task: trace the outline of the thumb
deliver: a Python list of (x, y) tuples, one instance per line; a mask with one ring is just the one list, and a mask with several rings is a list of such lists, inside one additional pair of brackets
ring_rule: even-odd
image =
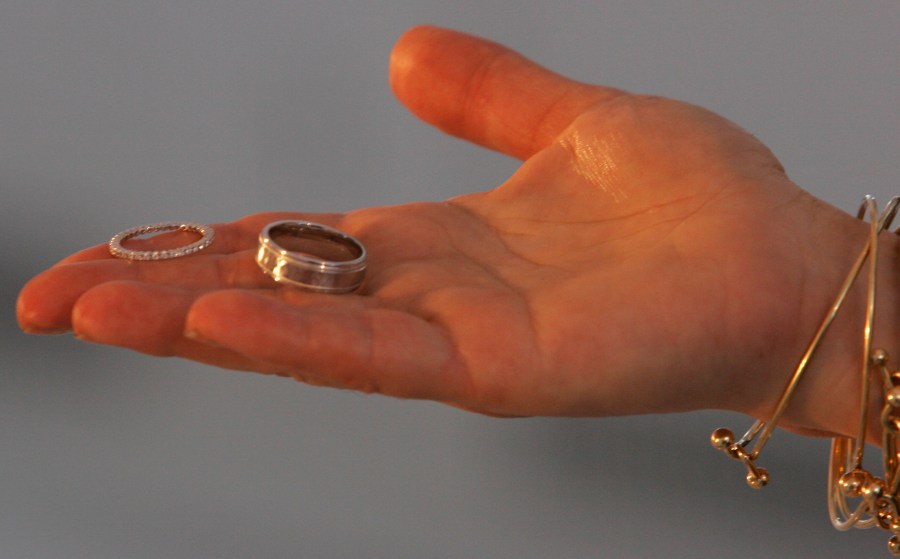
[(581, 83), (553, 73), (504, 46), (473, 36), (441, 28), (422, 26), (407, 31), (396, 43), (390, 58), (390, 83), (396, 95), (409, 110), (423, 120), (450, 134), (524, 160), (550, 143), (579, 115), (591, 106), (623, 94), (621, 90)]

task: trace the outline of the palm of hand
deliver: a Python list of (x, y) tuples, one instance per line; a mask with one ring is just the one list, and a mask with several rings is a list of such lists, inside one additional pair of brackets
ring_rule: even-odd
[[(175, 261), (135, 265), (107, 258), (102, 247), (77, 255), (33, 281), (20, 300), (20, 321), (31, 330), (73, 328), (81, 337), (156, 354), (174, 354), (222, 366), (291, 376), (312, 383), (436, 400), (486, 413), (504, 415), (590, 415), (690, 409), (727, 402), (726, 387), (740, 385), (749, 408), (765, 396), (751, 393), (747, 372), (760, 366), (760, 344), (783, 335), (793, 312), (774, 305), (795, 296), (802, 280), (782, 265), (779, 238), (791, 234), (789, 208), (805, 197), (789, 182), (765, 146), (726, 121), (699, 108), (670, 101), (615, 94), (581, 108), (570, 125), (532, 155), (508, 182), (495, 190), (435, 204), (414, 204), (307, 218), (340, 227), (361, 239), (370, 251), (369, 276), (361, 294), (328, 296), (277, 286), (257, 270), (253, 258), (257, 232), (267, 222), (297, 214), (257, 215), (217, 228), (219, 239), (207, 252)], [(712, 360), (710, 348), (737, 348), (726, 363)], [(752, 228), (756, 223), (769, 223), (765, 232)], [(757, 341), (742, 346), (741, 337)]]
[[(408, 252), (372, 278), (369, 289), (376, 300), (422, 318), (453, 345), (455, 374), (421, 371), (413, 376), (460, 380), (455, 403), (487, 413), (588, 415), (683, 409), (698, 406), (698, 395), (720, 404), (737, 379), (726, 371), (744, 372), (759, 361), (760, 345), (748, 345), (727, 364), (711, 356), (719, 346), (739, 346), (740, 337), (771, 343), (783, 334), (788, 318), (778, 306), (799, 283), (789, 269), (776, 279), (770, 272), (780, 257), (779, 220), (787, 217), (791, 198), (803, 198), (765, 147), (724, 120), (698, 108), (663, 100), (627, 97), (588, 110), (552, 144), (532, 156), (508, 182), (492, 192), (461, 197), (444, 204), (390, 208), (348, 217), (384, 231), (385, 252), (396, 250), (396, 239), (409, 243)], [(769, 221), (773, 228), (758, 232), (749, 224)], [(739, 390), (746, 406), (758, 395)], [(678, 126), (678, 134), (659, 134), (668, 126)]]

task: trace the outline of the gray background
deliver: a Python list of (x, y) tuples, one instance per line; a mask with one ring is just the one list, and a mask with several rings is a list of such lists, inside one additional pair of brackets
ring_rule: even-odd
[(0, 559), (289, 558), (877, 557), (885, 555), (885, 534), (833, 532), (824, 511), (826, 442), (778, 434), (764, 456), (775, 482), (761, 493), (744, 486), (742, 468), (708, 447), (707, 433), (720, 424), (743, 429), (750, 419), (716, 412), (639, 418), (494, 420), (442, 407), (305, 387), (287, 380), (223, 371), (175, 359), (156, 359), (116, 349), (81, 344), (68, 337), (36, 338), (18, 333), (13, 316), (15, 293), (28, 278), (63, 256), (129, 226), (163, 220), (220, 221), (267, 209), (332, 210), (446, 197), (499, 184), (517, 163), (443, 136), (409, 116), (391, 96), (385, 80), (387, 55), (395, 38), (411, 24), (432, 22), (492, 37), (579, 79), (680, 98), (710, 107), (748, 128), (772, 146), (798, 184), (852, 212), (865, 192), (886, 198), (898, 189), (900, 1), (728, 1), (664, 0), (566, 1), (310, 0), (0, 0), (0, 250), (2, 254), (0, 346)]

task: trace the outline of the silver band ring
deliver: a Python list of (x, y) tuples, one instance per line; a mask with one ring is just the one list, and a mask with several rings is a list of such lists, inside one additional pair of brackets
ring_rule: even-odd
[(261, 269), (276, 281), (294, 285), (313, 291), (327, 293), (346, 293), (357, 289), (364, 279), (367, 262), (367, 253), (363, 245), (352, 236), (328, 226), (307, 221), (286, 220), (270, 223), (264, 227), (259, 236), (259, 245), (256, 260)]
[[(109, 252), (115, 257), (124, 259), (145, 261), (150, 260), (162, 260), (180, 257), (195, 253), (207, 247), (213, 242), (215, 234), (212, 226), (189, 223), (182, 223), (172, 222), (146, 225), (132, 228), (121, 232), (112, 237), (108, 244)], [(171, 249), (142, 251), (129, 249), (122, 246), (122, 243), (129, 239), (143, 235), (168, 231), (184, 231), (197, 233), (202, 237), (195, 242), (179, 247)]]

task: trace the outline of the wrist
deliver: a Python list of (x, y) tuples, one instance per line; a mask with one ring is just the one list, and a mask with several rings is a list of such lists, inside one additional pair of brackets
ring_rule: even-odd
[[(782, 427), (804, 434), (855, 437), (859, 429), (862, 391), (862, 369), (864, 361), (864, 331), (867, 300), (869, 264), (867, 260), (846, 298), (842, 307), (812, 359), (781, 423)], [(818, 241), (806, 258), (809, 277), (803, 300), (802, 329), (792, 347), (795, 362), (785, 372), (781, 386), (775, 386), (779, 397), (798, 362), (836, 297), (852, 266), (869, 241), (869, 224), (822, 204), (826, 212), (814, 221), (817, 227), (813, 230)], [(900, 239), (896, 234), (884, 232), (879, 236), (876, 298), (871, 347), (885, 350), (890, 357), (889, 368), (897, 369), (900, 362), (900, 262)], [(867, 440), (880, 445), (881, 439), (880, 414), (883, 404), (881, 379), (873, 377), (868, 394)]]

